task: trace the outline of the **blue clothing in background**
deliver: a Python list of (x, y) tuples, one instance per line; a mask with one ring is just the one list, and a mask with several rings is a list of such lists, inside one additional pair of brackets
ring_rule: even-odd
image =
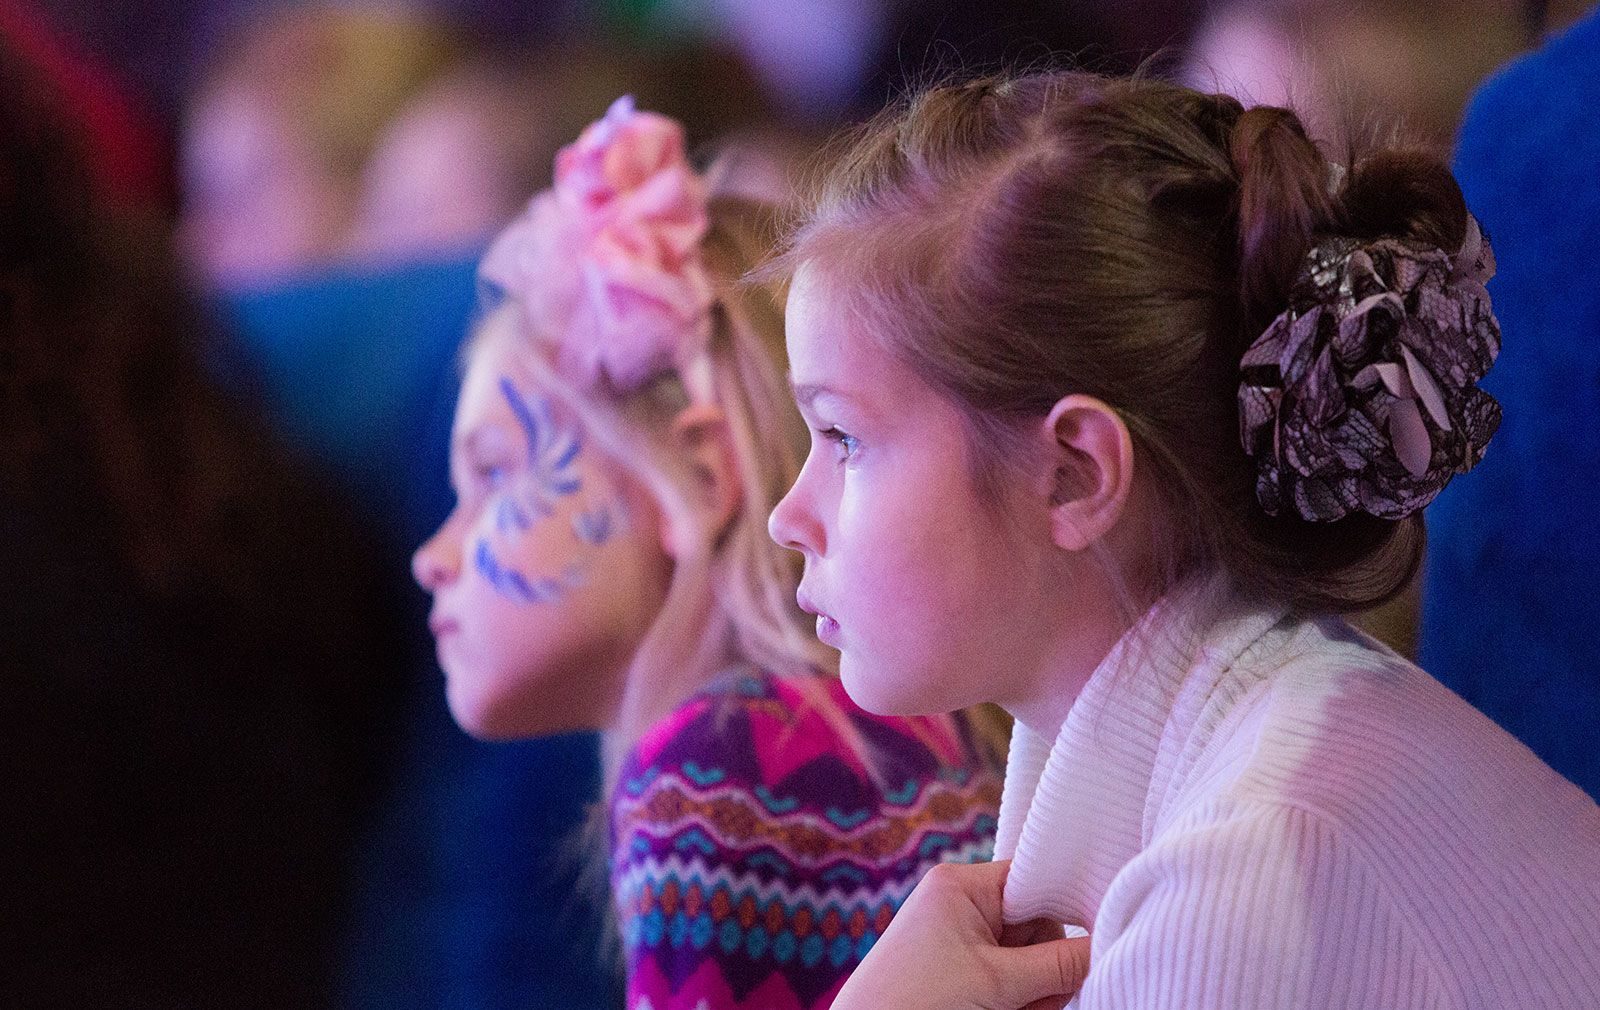
[(475, 258), (451, 262), (411, 264), (380, 271), (346, 271), (304, 277), (270, 289), (231, 293), (224, 305), (235, 341), (237, 380), (251, 382), (282, 436), (334, 472), (366, 504), (397, 552), (408, 552), (430, 534), (451, 505), (447, 468), (449, 433), (459, 372), (456, 355), (477, 303)]
[(1453, 482), (1429, 510), (1430, 550), (1426, 573), (1420, 649), (1423, 666), (1518, 737), (1561, 773), (1600, 799), (1600, 477), (1600, 14), (1592, 14), (1568, 32), (1501, 71), (1474, 99), (1462, 131), (1455, 165), (1469, 205), (1493, 240), (1499, 270), (1488, 286), (1503, 329), (1503, 354), (1483, 385), (1504, 404), (1504, 420), (1480, 469)]
[(270, 290), (234, 293), (222, 300), (233, 338), (220, 365), (232, 381), (251, 385), (283, 437), (343, 480), (388, 547), (387, 569), (408, 594), (416, 636), (412, 668), (392, 671), (404, 704), (392, 766), (357, 867), (342, 990), (351, 1007), (611, 1007), (621, 1003), (620, 986), (602, 949), (600, 925), (605, 893), (583, 894), (573, 840), (600, 785), (596, 740), (588, 734), (502, 745), (474, 742), (452, 723), (425, 624), (426, 598), (411, 581), (408, 555), (442, 520), (452, 504), (446, 471), (450, 428), (459, 377), (457, 353), (477, 303), (475, 256), (454, 261), (301, 278)]

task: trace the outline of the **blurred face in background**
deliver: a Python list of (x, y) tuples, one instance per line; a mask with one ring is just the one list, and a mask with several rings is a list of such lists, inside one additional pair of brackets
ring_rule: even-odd
[(450, 472), (458, 503), (437, 533), (415, 553), (413, 567), (418, 583), (434, 597), (430, 621), (454, 719), (471, 734), (498, 739), (604, 728), (615, 713), (629, 661), (662, 607), (673, 568), (661, 545), (659, 515), (648, 492), (613, 461), (591, 447), (572, 413), (539, 389), (524, 364), (509, 315), (492, 316), (474, 349), (460, 395), (452, 439)]
[(507, 86), (491, 79), (464, 78), (430, 90), (400, 113), (388, 127), (364, 171), (362, 197), (351, 236), (351, 254), (378, 262), (458, 253), (476, 247), (507, 222), (535, 186), (523, 167), (522, 149), (531, 146), (527, 136), (540, 130), (543, 116), (525, 94), (508, 101)]
[(209, 283), (225, 287), (252, 287), (333, 260), (344, 240), (353, 199), (350, 185), (330, 173), (286, 116), (244, 88), (219, 90), (195, 109), (183, 140), (184, 213), (179, 238), (193, 269)]
[(1466, 101), (1481, 80), (1527, 45), (1526, 28), (1519, 6), (1493, 0), (1426, 0), (1410, 4), (1357, 3), (1321, 5), (1292, 2), (1214, 5), (1199, 28), (1178, 76), (1180, 82), (1204, 91), (1223, 91), (1246, 103), (1294, 107), (1312, 138), (1342, 161), (1352, 140), (1360, 146), (1382, 138), (1384, 131), (1400, 126), (1408, 143), (1422, 144), (1448, 160)]
[(185, 202), (182, 241), (196, 273), (224, 287), (260, 287), (298, 271), (331, 265), (345, 256), (364, 169), (385, 127), (412, 98), (460, 59), (460, 40), (446, 22), (399, 5), (286, 4), (244, 19), (203, 72), (187, 115), (182, 147)]

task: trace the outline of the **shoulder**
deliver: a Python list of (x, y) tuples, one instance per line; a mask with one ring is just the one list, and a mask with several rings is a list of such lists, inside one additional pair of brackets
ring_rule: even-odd
[(964, 737), (940, 720), (883, 720), (854, 709), (833, 681), (793, 681), (762, 673), (724, 679), (690, 700), (646, 734), (627, 756), (611, 798), (613, 889), (629, 964), (630, 992), (731, 992), (708, 1000), (708, 1006), (789, 1005), (787, 999), (807, 1008), (828, 997), (870, 948), (923, 873), (937, 861), (984, 858), (991, 851), (1000, 785), (998, 769), (975, 762)]
[(1600, 926), (1600, 863), (1592, 818), (1586, 841), (1550, 811), (1517, 818), (1520, 843), (1503, 846), (1491, 836), (1414, 834), (1402, 815), (1381, 827), (1323, 804), (1320, 808), (1285, 801), (1217, 797), (1196, 807), (1161, 831), (1118, 873), (1104, 897), (1095, 923), (1096, 965), (1083, 1007), (1146, 1005), (1177, 994), (1192, 1007), (1361, 1006), (1461, 1007), (1477, 1002), (1560, 1006), (1600, 984), (1600, 972), (1584, 952)]
[(1570, 805), (1569, 786), (1506, 732), (1420, 668), (1335, 619), (1305, 622), (1251, 692), (1218, 725), (1209, 755), (1219, 774), (1190, 793), (1290, 805), (1314, 812), (1358, 834), (1402, 822), (1406, 836), (1422, 839), (1435, 832), (1477, 833), (1504, 808), (1507, 791), (1563, 806)]
[(1454, 996), (1439, 966), (1439, 952), (1420, 931), (1414, 918), (1378, 880), (1366, 857), (1338, 826), (1320, 814), (1284, 804), (1215, 800), (1192, 812), (1155, 839), (1118, 874), (1102, 902), (1094, 927), (1096, 960), (1081, 1004), (1086, 1007), (1144, 1005), (1171, 999), (1195, 1007), (1448, 1006)]
[[(625, 756), (612, 802), (615, 826), (651, 824), (661, 812), (689, 803), (730, 832), (723, 841), (758, 845), (768, 830), (783, 824), (782, 837), (821, 858), (835, 836), (859, 839), (873, 824), (886, 828), (916, 815), (928, 821), (930, 804), (944, 815), (933, 819), (948, 827), (965, 820), (971, 837), (991, 837), (1000, 779), (1000, 767), (980, 757), (959, 722), (947, 719), (887, 718), (870, 715), (852, 704), (835, 678), (784, 678), (762, 670), (722, 678), (652, 727)], [(885, 842), (867, 848), (881, 857), (890, 854)]]
[[(1311, 622), (1300, 630), (1293, 650), (1222, 718), (1205, 754), (1153, 822), (1151, 836), (1118, 885), (1140, 907), (1154, 893), (1204, 909), (1203, 895), (1227, 899), (1311, 950), (1348, 924), (1354, 933), (1364, 909), (1384, 918), (1414, 956), (1445, 966), (1444, 975), (1457, 975), (1469, 964), (1509, 964), (1508, 957), (1542, 965), (1553, 987), (1583, 971), (1563, 949), (1567, 941), (1600, 925), (1600, 808), (1518, 742), (1413, 664), (1365, 640), (1338, 622)], [(1496, 921), (1508, 927), (1491, 937), (1472, 924)]]
[[(1205, 697), (1191, 733), (1172, 745), (1149, 812), (1148, 830), (1154, 838), (1208, 804), (1222, 801), (1299, 809), (1326, 820), (1351, 839), (1381, 852), (1400, 878), (1437, 872), (1443, 862), (1492, 870), (1493, 853), (1556, 851), (1563, 845), (1600, 842), (1600, 809), (1498, 726), (1421, 669), (1334, 619), (1290, 624), (1262, 654), (1242, 658)], [(1521, 835), (1530, 822), (1548, 826), (1543, 838), (1530, 845)]]

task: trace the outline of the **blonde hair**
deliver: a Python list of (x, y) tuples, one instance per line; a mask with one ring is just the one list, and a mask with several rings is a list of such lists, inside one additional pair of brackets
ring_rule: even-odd
[[(602, 735), (608, 784), (626, 750), (651, 726), (700, 689), (719, 671), (683, 658), (723, 645), (752, 666), (786, 679), (847, 743), (866, 756), (866, 743), (828, 691), (822, 678), (837, 678), (837, 654), (819, 642), (795, 598), (803, 564), (801, 556), (776, 544), (767, 533), (766, 518), (800, 473), (810, 437), (787, 389), (781, 285), (747, 283), (743, 276), (770, 252), (776, 237), (776, 211), (756, 200), (714, 197), (709, 204), (710, 227), (700, 247), (715, 290), (709, 351), (714, 402), (724, 416), (741, 489), (739, 506), (714, 543), (707, 574), (714, 613), (693, 612), (678, 607), (672, 595), (639, 649), (654, 662), (636, 660), (632, 668), (652, 671), (649, 684), (631, 675), (618, 716)], [(559, 372), (541, 352), (522, 356), (537, 382), (577, 415), (589, 437), (664, 503), (683, 503), (693, 478), (671, 436), (674, 419), (690, 402), (679, 376), (664, 372), (637, 390), (623, 393), (575, 383)], [(726, 635), (722, 641), (704, 641), (707, 635)], [(475, 339), (489, 330), (481, 325)]]

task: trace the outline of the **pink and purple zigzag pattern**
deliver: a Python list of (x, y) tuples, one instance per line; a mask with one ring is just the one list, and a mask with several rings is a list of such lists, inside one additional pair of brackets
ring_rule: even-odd
[(791, 684), (771, 675), (734, 677), (692, 700), (645, 738), (626, 763), (612, 799), (613, 885), (629, 967), (629, 1006), (635, 1010), (721, 1010), (749, 1007), (825, 1008), (929, 866), (941, 861), (986, 859), (991, 855), (1002, 769), (982, 756), (960, 722), (875, 717), (855, 708), (835, 681), (827, 686), (868, 752), (860, 754)]

